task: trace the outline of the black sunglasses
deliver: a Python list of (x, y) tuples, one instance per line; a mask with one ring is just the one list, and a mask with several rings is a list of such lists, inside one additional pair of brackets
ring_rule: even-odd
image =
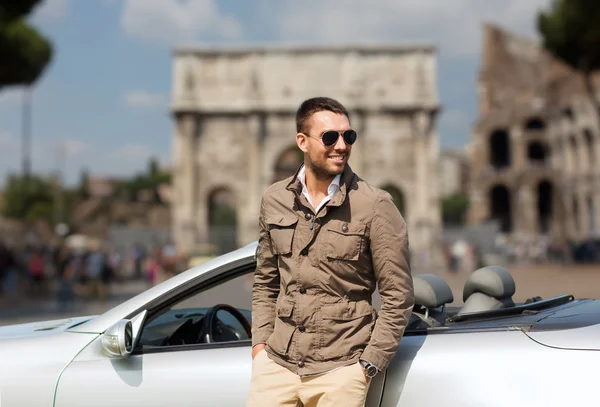
[[(337, 141), (340, 135), (342, 136), (346, 144), (351, 145), (356, 141), (357, 135), (356, 131), (352, 130), (340, 131), (330, 130), (322, 133), (320, 138), (323, 144), (328, 147), (334, 145)], [(319, 137), (309, 136), (311, 135), (306, 134), (307, 136), (319, 139)]]

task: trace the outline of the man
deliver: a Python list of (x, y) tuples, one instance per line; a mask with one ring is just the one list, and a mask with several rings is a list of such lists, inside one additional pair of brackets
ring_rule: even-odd
[[(303, 101), (296, 114), (297, 144), (304, 154), (304, 163), (292, 178), (273, 184), (265, 193), (261, 204), (258, 260), (253, 291), (252, 328), (252, 377), (247, 406), (363, 406), (371, 378), (388, 366), (399, 345), (414, 304), (406, 225), (389, 194), (368, 184), (353, 173), (347, 162), (357, 135), (350, 125), (348, 111), (336, 100), (319, 97)], [(378, 316), (370, 301), (377, 283), (383, 304)]]

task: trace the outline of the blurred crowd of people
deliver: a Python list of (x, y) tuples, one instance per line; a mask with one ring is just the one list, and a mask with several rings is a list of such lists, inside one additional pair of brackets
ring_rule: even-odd
[(600, 263), (600, 241), (591, 238), (577, 243), (564, 240), (551, 239), (547, 237), (536, 238), (514, 237), (510, 239), (503, 235), (497, 235), (494, 246), (485, 253), (478, 244), (471, 242), (466, 239), (458, 239), (444, 246), (444, 253), (447, 269), (454, 272), (464, 271), (471, 272), (488, 264), (496, 264), (507, 265), (516, 264), (520, 265), (535, 264), (587, 264)]
[(24, 246), (21, 250), (11, 247), (0, 240), (0, 299), (45, 298), (55, 296), (61, 311), (73, 309), (76, 298), (94, 299), (104, 301), (110, 296), (112, 283), (128, 279), (146, 281), (148, 285), (154, 285), (175, 275), (182, 270), (182, 258), (177, 253), (175, 246), (171, 244), (157, 245), (149, 248), (139, 244), (127, 249), (118, 250), (99, 240), (90, 239), (84, 247), (73, 247), (64, 243), (55, 246), (41, 244)]

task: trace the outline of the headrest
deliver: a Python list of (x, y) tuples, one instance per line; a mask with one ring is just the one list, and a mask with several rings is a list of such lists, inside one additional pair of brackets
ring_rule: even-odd
[(452, 303), (454, 300), (453, 294), (449, 286), (443, 279), (436, 275), (431, 274), (415, 275), (413, 281), (415, 304), (426, 307), (430, 309), (440, 307), (448, 303)]
[(463, 301), (466, 301), (469, 296), (477, 291), (500, 300), (510, 297), (516, 292), (515, 283), (509, 272), (504, 267), (491, 265), (477, 270), (470, 275), (465, 284), (463, 292)]

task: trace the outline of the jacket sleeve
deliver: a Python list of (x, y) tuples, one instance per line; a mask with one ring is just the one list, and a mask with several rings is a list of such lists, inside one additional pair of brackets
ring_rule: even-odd
[(414, 304), (413, 283), (410, 269), (409, 246), (406, 222), (394, 204), (388, 192), (383, 192), (375, 204), (374, 215), (371, 225), (370, 238), (370, 248), (375, 276), (382, 301), (382, 305), (369, 343), (360, 358), (373, 364), (380, 370), (385, 370), (396, 352), (411, 315)]
[(274, 328), (276, 303), (280, 288), (280, 277), (277, 262), (277, 256), (273, 253), (268, 225), (265, 220), (265, 206), (263, 197), (259, 219), (259, 235), (257, 255), (257, 265), (254, 277), (252, 304), (252, 346), (259, 344), (265, 344), (272, 333)]

